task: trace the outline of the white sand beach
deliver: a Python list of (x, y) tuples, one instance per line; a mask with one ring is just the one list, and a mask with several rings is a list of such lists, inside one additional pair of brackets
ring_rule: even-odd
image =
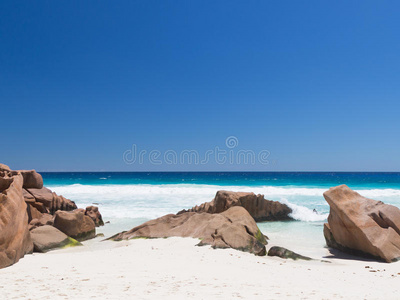
[[(13, 266), (0, 270), (0, 299), (7, 299), (161, 299), (279, 299), (283, 298), (304, 299), (398, 299), (400, 288), (399, 284), (400, 272), (399, 262), (390, 264), (359, 260), (328, 258), (329, 263), (317, 261), (300, 261), (286, 260), (275, 257), (259, 257), (231, 249), (215, 250), (208, 246), (197, 247), (198, 240), (189, 238), (141, 239), (119, 242), (101, 241), (102, 237), (85, 242), (84, 246), (54, 251), (44, 254), (37, 253), (26, 256)], [(324, 249), (329, 256), (329, 250)]]

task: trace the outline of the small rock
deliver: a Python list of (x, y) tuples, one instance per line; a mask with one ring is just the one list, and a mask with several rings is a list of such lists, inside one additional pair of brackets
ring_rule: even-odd
[(85, 211), (85, 215), (89, 216), (94, 222), (96, 227), (103, 226), (104, 224), (101, 213), (99, 211), (97, 206), (88, 206)]
[(291, 258), (289, 259), (298, 260), (298, 259), (305, 260), (312, 260), (311, 258), (303, 256), (287, 249), (282, 247), (276, 246), (272, 246), (268, 252), (268, 256), (277, 256), (286, 259)]

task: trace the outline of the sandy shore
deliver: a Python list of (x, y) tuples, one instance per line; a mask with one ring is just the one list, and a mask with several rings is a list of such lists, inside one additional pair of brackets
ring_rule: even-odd
[(46, 254), (38, 254), (28, 255), (15, 265), (0, 271), (0, 299), (89, 299), (93, 298), (112, 299), (196, 299), (230, 299), (234, 298), (253, 299), (279, 299), (283, 297), (297, 299), (333, 299), (337, 298), (356, 299), (399, 299), (400, 262), (391, 264), (345, 259), (328, 259), (331, 263), (284, 260), (276, 257), (259, 257), (234, 250), (215, 250), (208, 247), (194, 247), (198, 240), (188, 238), (142, 239), (119, 242), (102, 242), (97, 238), (80, 247), (53, 251)]

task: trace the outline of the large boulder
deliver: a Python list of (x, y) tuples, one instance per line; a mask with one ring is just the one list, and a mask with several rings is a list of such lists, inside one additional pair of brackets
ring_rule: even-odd
[(84, 214), (86, 212), (82, 209), (77, 209), (73, 211), (62, 211), (60, 210), (55, 213), (54, 224), (52, 225), (67, 235), (79, 241), (90, 239), (95, 237), (95, 224), (93, 220), (88, 216)]
[(23, 178), (21, 174), (12, 174), (3, 167), (0, 173), (0, 186), (2, 186), (0, 193), (0, 269), (11, 265), (15, 263), (26, 254), (31, 253), (33, 249), (33, 245), (28, 228), (28, 220), (27, 207), (23, 197), (22, 187), (23, 185)]
[(101, 213), (100, 212), (97, 206), (88, 206), (85, 211), (85, 215), (89, 216), (94, 222), (96, 227), (103, 226), (104, 224)]
[(257, 255), (266, 255), (265, 245), (267, 244), (266, 237), (261, 233), (254, 220), (244, 208), (237, 206), (229, 209), (221, 213), (212, 214), (208, 213), (187, 212), (179, 214), (170, 214), (154, 220), (149, 221), (126, 232), (119, 233), (111, 238), (113, 240), (120, 240), (138, 238), (162, 238), (176, 236), (197, 238), (202, 239), (198, 246), (205, 245), (210, 245), (215, 248), (233, 248), (242, 251), (253, 253)]
[(265, 199), (263, 195), (255, 195), (254, 193), (223, 191), (218, 191), (214, 199), (210, 202), (203, 203), (188, 210), (184, 210), (178, 213), (193, 212), (220, 213), (234, 206), (242, 206), (249, 212), (256, 222), (267, 221), (288, 220), (292, 219), (289, 215), (292, 211), (287, 205), (279, 202)]
[(40, 252), (44, 253), (49, 251), (53, 249), (70, 247), (73, 246), (82, 245), (81, 243), (74, 239), (68, 236), (59, 230), (52, 226), (48, 225), (43, 225), (45, 226), (38, 227), (30, 231), (34, 246), (34, 252)]
[(328, 217), (328, 223), (324, 225), (324, 235), (328, 246), (355, 255), (359, 255), (371, 257), (388, 262), (393, 262), (400, 259), (400, 209), (391, 205), (387, 205), (382, 202), (366, 198), (362, 196), (345, 185), (341, 185), (330, 189), (323, 194), (330, 207), (330, 213)]
[(13, 171), (16, 172), (20, 172), (22, 175), (24, 180), (23, 187), (23, 188), (27, 189), (32, 188), (39, 189), (43, 188), (43, 179), (41, 175), (34, 170), (21, 170), (19, 171)]

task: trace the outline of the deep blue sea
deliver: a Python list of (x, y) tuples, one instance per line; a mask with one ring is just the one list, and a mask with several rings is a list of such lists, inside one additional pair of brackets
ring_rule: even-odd
[[(138, 173), (116, 172), (91, 173), (87, 172), (76, 172), (72, 173), (42, 173), (45, 185), (60, 194), (76, 202), (79, 207), (95, 204), (99, 207), (105, 221), (111, 221), (108, 230), (110, 234), (123, 230), (127, 230), (147, 220), (171, 213), (175, 213), (182, 209), (187, 209), (204, 202), (211, 201), (218, 190), (246, 191), (265, 195), (266, 199), (275, 200), (288, 204), (293, 210), (292, 217), (298, 221), (258, 223), (259, 227), (271, 240), (287, 246), (293, 246), (298, 249), (300, 245), (305, 245), (304, 251), (309, 247), (324, 247), (324, 240), (322, 232), (323, 224), (329, 214), (329, 207), (323, 197), (323, 192), (331, 187), (344, 184), (357, 191), (364, 196), (400, 207), (400, 173), (346, 173), (324, 172), (313, 173), (305, 172), (218, 172), (142, 172)], [(313, 209), (318, 211), (314, 214)]]
[(392, 173), (356, 172), (352, 173), (346, 172), (92, 172), (70, 172), (50, 173), (42, 172), (46, 185), (65, 185), (76, 184), (93, 185), (116, 184), (181, 184), (186, 183), (212, 185), (235, 186), (288, 186), (311, 187), (330, 187), (341, 184), (346, 184), (352, 188), (359, 188), (364, 189), (389, 188), (400, 189), (400, 172)]

